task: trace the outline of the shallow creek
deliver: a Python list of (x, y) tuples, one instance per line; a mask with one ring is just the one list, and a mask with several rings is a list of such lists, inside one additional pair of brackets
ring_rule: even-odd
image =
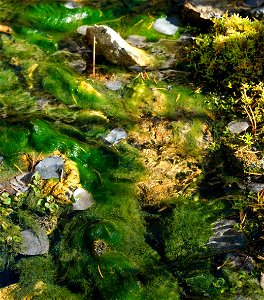
[[(164, 1), (26, 1), (0, 0), (1, 14), (0, 41), (0, 197), (0, 296), (12, 299), (217, 299), (236, 283), (226, 283), (233, 269), (220, 273), (228, 253), (238, 252), (245, 247), (245, 237), (234, 229), (237, 221), (237, 215), (223, 196), (227, 188), (223, 184), (220, 174), (226, 168), (221, 161), (221, 155), (212, 162), (208, 157), (212, 139), (211, 126), (215, 118), (207, 107), (208, 99), (196, 90), (185, 72), (175, 68), (185, 46), (177, 40), (184, 29), (182, 25), (175, 35), (169, 36), (156, 32), (152, 27), (154, 20), (165, 15), (176, 16), (177, 6)], [(134, 35), (145, 36), (143, 40), (137, 37), (135, 44), (155, 57), (157, 64), (151, 68), (124, 67), (109, 63), (99, 54), (93, 62), (93, 46), (88, 44), (87, 38), (76, 31), (81, 25), (103, 24), (111, 27), (126, 39)], [(51, 156), (61, 160), (65, 166), (55, 179), (40, 178), (35, 172), (37, 164)], [(47, 251), (30, 253), (20, 247), (27, 232), (33, 232)], [(74, 209), (76, 189), (91, 200), (85, 209)], [(207, 246), (208, 242), (216, 243), (212, 236), (223, 235), (225, 226), (230, 226), (230, 233), (218, 248)], [(224, 220), (219, 228), (213, 222)], [(20, 174), (26, 175), (23, 182), (19, 181)]]

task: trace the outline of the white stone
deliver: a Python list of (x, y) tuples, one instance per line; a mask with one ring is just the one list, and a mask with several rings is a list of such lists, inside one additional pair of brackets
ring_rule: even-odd
[(80, 187), (79, 187), (74, 191), (73, 195), (73, 199), (74, 197), (75, 201), (72, 206), (73, 210), (80, 211), (85, 210), (89, 208), (94, 204), (94, 200), (92, 194)]
[(159, 18), (154, 22), (153, 27), (155, 30), (163, 34), (169, 35), (173, 35), (178, 31), (179, 27), (173, 24), (165, 18)]

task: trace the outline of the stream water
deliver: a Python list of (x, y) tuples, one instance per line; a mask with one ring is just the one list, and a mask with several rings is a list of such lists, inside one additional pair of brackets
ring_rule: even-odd
[[(166, 36), (155, 31), (152, 26), (155, 19), (164, 15), (175, 16), (179, 6), (168, 1), (15, 1), (0, 0), (1, 15), (0, 26), (0, 206), (0, 296), (4, 297), (10, 284), (11, 299), (77, 299), (219, 299), (232, 288), (236, 291), (236, 282), (251, 279), (253, 288), (258, 285), (242, 267), (239, 271), (231, 269), (220, 271), (228, 253), (238, 252), (246, 246), (244, 235), (232, 228), (239, 218), (229, 202), (223, 199), (227, 189), (221, 177), (227, 170), (228, 160), (223, 160), (223, 151), (211, 161), (208, 148), (212, 139), (210, 127), (215, 120), (208, 108), (208, 99), (195, 91), (185, 72), (175, 68), (185, 46), (176, 41), (184, 27), (173, 36)], [(104, 24), (116, 30), (124, 38), (134, 35), (146, 36), (141, 48), (157, 57), (160, 65), (151, 69), (126, 68), (109, 63), (102, 57), (96, 55), (95, 74), (93, 74), (93, 50), (86, 37), (77, 33), (78, 26)], [(43, 231), (48, 235), (49, 252), (37, 255), (25, 255), (21, 248), (21, 232), (27, 230), (38, 232)], [(49, 156), (61, 157), (65, 165), (64, 175), (56, 179), (42, 180), (33, 174), (37, 163)], [(73, 192), (78, 188), (85, 189), (93, 199), (87, 210), (79, 211), (72, 210)], [(30, 175), (26, 192), (18, 190), (11, 183), (21, 173)], [(229, 234), (224, 241), (216, 239), (223, 234), (222, 227), (230, 229)], [(219, 230), (212, 231), (213, 222), (224, 220)], [(220, 247), (206, 247), (209, 240), (213, 243), (220, 242)], [(171, 65), (163, 66), (173, 57)], [(226, 280), (231, 276), (234, 282)]]

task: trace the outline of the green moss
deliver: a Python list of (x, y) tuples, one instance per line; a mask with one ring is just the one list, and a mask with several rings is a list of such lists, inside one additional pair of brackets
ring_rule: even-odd
[(3, 93), (9, 90), (16, 89), (18, 86), (18, 79), (13, 71), (9, 70), (2, 70), (2, 68), (0, 68), (0, 92)]
[(28, 140), (30, 133), (28, 129), (21, 126), (11, 125), (10, 124), (9, 127), (3, 126), (0, 126), (0, 152), (3, 156), (7, 158), (11, 157), (18, 156), (24, 152), (22, 151), (25, 151), (29, 149), (28, 144)]
[(230, 95), (240, 89), (241, 83), (258, 82), (263, 75), (263, 60), (262, 49), (264, 44), (263, 35), (264, 27), (263, 22), (256, 20), (251, 21), (249, 18), (243, 18), (237, 15), (229, 17), (226, 13), (221, 19), (214, 19), (214, 26), (211, 34), (202, 35), (196, 39), (196, 44), (190, 56), (190, 62), (193, 67), (197, 78), (205, 82), (212, 87), (222, 91), (228, 92)]

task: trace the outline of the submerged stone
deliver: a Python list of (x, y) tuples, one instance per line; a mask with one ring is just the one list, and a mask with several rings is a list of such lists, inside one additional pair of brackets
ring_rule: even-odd
[(75, 201), (72, 206), (73, 210), (80, 211), (88, 209), (90, 207), (94, 204), (94, 200), (92, 194), (80, 187), (79, 187), (74, 191), (73, 195), (73, 199), (74, 197)]
[(238, 134), (239, 134), (244, 131), (247, 130), (247, 129), (249, 126), (248, 122), (241, 120), (236, 120), (238, 121), (233, 121), (229, 123), (228, 124), (227, 126), (231, 133)]
[(49, 249), (49, 242), (48, 237), (45, 231), (43, 230), (39, 230), (38, 233), (33, 232), (33, 231), (29, 229), (21, 232), (22, 239), (22, 243), (19, 252), (20, 254), (32, 256), (33, 255), (39, 255), (48, 253)]
[(237, 223), (233, 220), (221, 220), (214, 223), (213, 231), (213, 235), (209, 238), (209, 242), (206, 244), (216, 252), (229, 251), (231, 251), (239, 249), (244, 247), (245, 245), (245, 238), (244, 233), (240, 231), (235, 229), (234, 227)]
[(62, 172), (64, 168), (64, 162), (62, 158), (58, 156), (51, 156), (44, 159), (37, 164), (35, 168), (35, 171), (39, 172), (42, 179), (59, 178), (60, 178)]
[(122, 139), (126, 139), (127, 138), (127, 134), (125, 130), (121, 128), (115, 128), (103, 139), (110, 144), (114, 145), (119, 143)]
[(178, 23), (176, 19), (160, 18), (154, 22), (153, 27), (155, 30), (163, 34), (169, 35), (173, 35), (178, 31), (179, 27), (180, 26), (176, 26), (175, 23)]
[(106, 87), (111, 90), (115, 90), (113, 91), (119, 90), (122, 86), (123, 82), (122, 84), (122, 81), (109, 81), (105, 83)]

